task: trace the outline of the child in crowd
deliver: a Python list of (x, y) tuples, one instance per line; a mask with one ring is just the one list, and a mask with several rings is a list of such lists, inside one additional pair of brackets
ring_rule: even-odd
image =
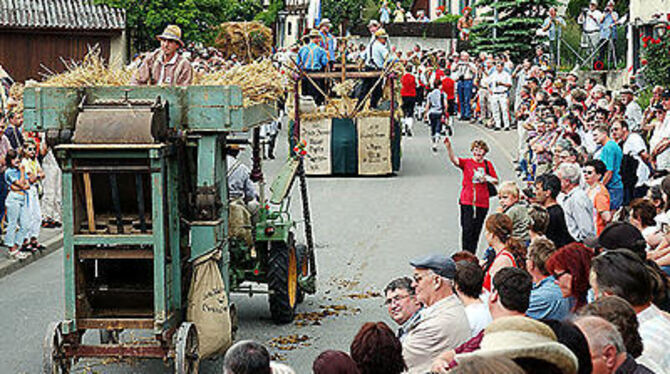
[(25, 171), (26, 177), (29, 183), (30, 187), (27, 192), (28, 196), (27, 203), (24, 207), (28, 221), (28, 225), (22, 250), (33, 252), (37, 250), (43, 250), (45, 247), (38, 243), (38, 238), (41, 226), (42, 220), (39, 198), (42, 187), (42, 181), (45, 175), (37, 159), (37, 145), (33, 139), (26, 139), (22, 152), (23, 154), (21, 165)]
[(27, 258), (28, 254), (19, 250), (19, 245), (26, 236), (29, 219), (26, 208), (30, 186), (29, 182), (26, 177), (25, 168), (22, 164), (18, 153), (14, 150), (9, 150), (6, 155), (5, 160), (7, 166), (4, 175), (6, 185), (10, 187), (5, 203), (7, 219), (7, 229), (4, 241), (9, 248), (9, 254), (12, 258), (21, 260)]
[(511, 218), (513, 222), (513, 231), (512, 235), (522, 242), (528, 243), (530, 239), (529, 234), (530, 219), (528, 215), (528, 207), (525, 201), (520, 200), (519, 195), (519, 190), (515, 182), (507, 181), (502, 183), (499, 189), (499, 196), (500, 212), (505, 214)]

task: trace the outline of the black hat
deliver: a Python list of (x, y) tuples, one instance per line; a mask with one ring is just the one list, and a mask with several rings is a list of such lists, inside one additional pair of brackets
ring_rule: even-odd
[(662, 94), (661, 97), (665, 99), (670, 99), (670, 89), (665, 89)]
[(415, 268), (432, 270), (437, 274), (445, 278), (452, 279), (454, 278), (456, 270), (455, 262), (448, 256), (440, 254), (435, 254), (415, 259), (410, 261), (410, 265)]
[(603, 248), (612, 250), (622, 248), (631, 250), (636, 253), (645, 252), (646, 242), (640, 231), (630, 223), (626, 222), (613, 222), (606, 226), (597, 238), (587, 239), (584, 243), (590, 247), (599, 248)]

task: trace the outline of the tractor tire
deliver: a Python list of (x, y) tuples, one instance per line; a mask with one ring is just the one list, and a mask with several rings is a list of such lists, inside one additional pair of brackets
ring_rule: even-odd
[(285, 324), (293, 321), (299, 292), (298, 281), (298, 257), (292, 234), (290, 235), (287, 242), (279, 241), (268, 242), (269, 252), (268, 287), (270, 291), (269, 300), (271, 314), (273, 321), (277, 324)]

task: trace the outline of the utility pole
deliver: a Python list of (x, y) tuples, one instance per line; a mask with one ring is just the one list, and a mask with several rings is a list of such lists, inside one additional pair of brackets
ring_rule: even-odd
[[(493, 35), (493, 39), (496, 39), (497, 37), (497, 32), (498, 14), (498, 8), (496, 7), (494, 7), (494, 20)], [(494, 5), (497, 4), (497, 0), (494, 0)]]

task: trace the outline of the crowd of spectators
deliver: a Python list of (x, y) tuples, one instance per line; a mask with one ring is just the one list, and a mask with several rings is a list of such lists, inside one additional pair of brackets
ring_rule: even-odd
[[(554, 73), (542, 48), (537, 48), (535, 57), (514, 65), (506, 53), (496, 57), (483, 54), (472, 60), (467, 52), (425, 51), (418, 46), (407, 52), (392, 51), (405, 66), (401, 93), (405, 136), (413, 136), (413, 123), (424, 123), (431, 128), (431, 149), (443, 138), (451, 164), (463, 170), (463, 187), (459, 198), (462, 230), (461, 251), (451, 256), (436, 254), (410, 261), (414, 276), (393, 279), (384, 291), (389, 315), (397, 326), (393, 335), (385, 323), (366, 323), (353, 340), (350, 352), (326, 351), (314, 362), (314, 373), (516, 373), (670, 373), (670, 279), (670, 175), (670, 144), (666, 114), (670, 107), (670, 88), (654, 87), (650, 104), (643, 109), (637, 101), (638, 88), (631, 84), (615, 91), (594, 78), (573, 73)], [(516, 154), (517, 181), (499, 181), (493, 164), (485, 158), (489, 146), (479, 139), (471, 144), (472, 158), (458, 158), (446, 133), (466, 124), (502, 131), (516, 130), (519, 139)], [(487, 251), (476, 257), (481, 230), (485, 234)], [(489, 199), (497, 194), (499, 210), (489, 213)], [(326, 362), (322, 356), (338, 357)]]
[(45, 247), (38, 242), (41, 227), (55, 228), (61, 226), (60, 193), (60, 169), (51, 151), (47, 149), (42, 136), (38, 133), (23, 131), (23, 114), (17, 109), (18, 103), (10, 101), (9, 109), (0, 121), (2, 132), (0, 139), (0, 171), (2, 175), (0, 182), (0, 226), (3, 232), (2, 243), (8, 248), (7, 252), (10, 259), (22, 260), (37, 252), (42, 251)]

